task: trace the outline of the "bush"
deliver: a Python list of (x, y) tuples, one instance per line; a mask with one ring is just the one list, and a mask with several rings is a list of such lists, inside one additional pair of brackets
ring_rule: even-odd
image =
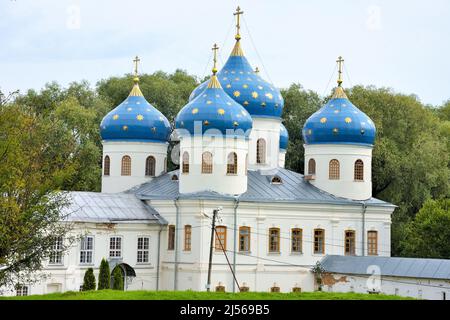
[(85, 273), (84, 277), (83, 286), (82, 290), (84, 291), (95, 290), (96, 288), (96, 281), (94, 273), (93, 268), (88, 268)]
[(110, 270), (108, 262), (104, 259), (102, 259), (100, 266), (99, 276), (98, 283), (98, 290), (109, 289), (110, 289)]
[(112, 289), (115, 290), (124, 290), (124, 281), (122, 271), (120, 267), (116, 267), (113, 271), (113, 285)]

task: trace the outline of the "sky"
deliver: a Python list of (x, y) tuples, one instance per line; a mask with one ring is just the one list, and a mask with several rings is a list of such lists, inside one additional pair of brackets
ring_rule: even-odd
[(423, 103), (438, 105), (450, 98), (450, 0), (418, 0), (239, 0), (166, 0), (162, 1), (146, 0), (0, 0), (0, 90), (8, 92), (18, 89), (23, 92), (30, 88), (41, 89), (47, 82), (56, 81), (66, 87), (72, 81), (88, 80), (93, 87), (100, 79), (132, 72), (134, 55), (139, 55), (141, 59), (140, 71), (147, 74), (160, 69), (169, 73), (181, 68), (200, 78), (210, 73), (212, 46), (216, 41), (220, 48), (219, 66), (225, 62), (233, 46), (235, 29), (233, 13), (238, 5), (244, 12), (242, 24), (242, 47), (251, 64), (260, 68), (262, 77), (281, 88), (297, 83), (322, 95), (328, 94), (335, 83), (337, 56), (342, 55), (345, 60), (344, 87), (358, 84), (392, 88), (397, 92), (417, 95)]

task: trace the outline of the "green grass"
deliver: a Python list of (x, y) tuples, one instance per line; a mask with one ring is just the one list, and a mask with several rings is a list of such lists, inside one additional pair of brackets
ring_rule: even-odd
[(237, 293), (227, 293), (183, 291), (179, 291), (175, 292), (171, 291), (127, 291), (102, 290), (98, 291), (78, 292), (71, 291), (63, 293), (59, 293), (43, 295), (34, 295), (22, 297), (5, 297), (0, 299), (37, 300), (240, 300), (238, 299), (247, 300), (403, 300), (408, 298), (396, 296), (388, 295), (349, 293), (313, 292), (295, 293), (271, 293), (259, 292)]

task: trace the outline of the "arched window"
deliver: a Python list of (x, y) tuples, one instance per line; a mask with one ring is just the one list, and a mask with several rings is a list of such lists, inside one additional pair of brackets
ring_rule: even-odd
[[(226, 226), (218, 226), (216, 227), (215, 246), (215, 250), (219, 251), (226, 250), (227, 234), (227, 230)], [(222, 248), (223, 245), (223, 250)]]
[(368, 255), (377, 255), (378, 253), (378, 232), (376, 231), (370, 230), (372, 231), (368, 231), (367, 237), (368, 245)]
[(191, 251), (191, 241), (192, 229), (191, 225), (185, 225), (184, 230), (184, 251)]
[(364, 164), (362, 160), (359, 159), (355, 161), (354, 168), (354, 180), (357, 181), (363, 181), (364, 179)]
[(155, 171), (156, 161), (154, 157), (152, 156), (150, 156), (146, 158), (146, 162), (145, 173), (146, 176), (155, 176)]
[(183, 154), (182, 161), (182, 173), (189, 173), (189, 153), (185, 151)]
[(107, 154), (107, 156), (105, 156), (104, 161), (104, 174), (105, 176), (109, 176), (110, 174), (110, 158)]
[(269, 231), (269, 252), (279, 252), (280, 250), (280, 229), (278, 228), (270, 228)]
[(314, 254), (324, 254), (325, 252), (325, 230), (323, 229), (314, 229)]
[(266, 141), (262, 138), (261, 138), (257, 140), (257, 155), (256, 153), (257, 159), (257, 163), (260, 164), (265, 164), (266, 160)]
[(351, 230), (346, 230), (345, 233), (345, 255), (355, 255), (355, 231)]
[(338, 160), (334, 159), (329, 162), (329, 179), (332, 180), (339, 180), (340, 178), (340, 165)]
[(202, 155), (202, 173), (209, 174), (211, 174), (213, 171), (213, 157), (212, 153), (208, 152), (204, 152)]
[(130, 176), (131, 174), (131, 157), (127, 155), (122, 157), (121, 170), (121, 175), (124, 176)]
[(228, 156), (227, 163), (227, 174), (237, 174), (237, 155), (235, 152), (231, 152)]
[(293, 228), (292, 230), (292, 234), (291, 251), (294, 252), (301, 253), (302, 251), (302, 229), (298, 228)]
[(308, 165), (308, 174), (311, 175), (315, 175), (316, 173), (316, 163), (314, 159), (312, 157), (310, 160), (309, 158)]

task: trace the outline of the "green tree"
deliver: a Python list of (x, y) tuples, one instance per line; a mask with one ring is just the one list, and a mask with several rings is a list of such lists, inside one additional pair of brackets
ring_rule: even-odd
[(112, 289), (115, 290), (124, 290), (124, 280), (122, 271), (120, 267), (118, 265), (113, 271), (113, 285)]
[(109, 263), (103, 258), (100, 265), (99, 275), (98, 282), (98, 290), (109, 289), (110, 289), (110, 272)]
[(71, 228), (70, 223), (61, 223), (65, 218), (67, 214), (66, 208), (69, 203), (65, 193), (59, 191), (61, 183), (73, 168), (60, 157), (60, 153), (65, 151), (66, 137), (60, 130), (49, 121), (38, 116), (31, 110), (25, 107), (8, 103), (0, 107), (0, 195), (0, 262), (0, 286), (10, 284), (14, 282), (32, 282), (39, 279), (37, 271), (42, 270), (42, 262), (49, 257), (57, 237), (63, 237), (63, 252), (69, 246), (74, 239), (67, 234)]
[(402, 243), (405, 255), (414, 257), (450, 259), (450, 199), (434, 200), (426, 200), (424, 205), (420, 210), (412, 221), (408, 223), (406, 227), (405, 238)]
[(93, 268), (88, 268), (85, 273), (84, 277), (83, 286), (83, 291), (95, 290), (96, 288), (96, 281), (94, 273)]

